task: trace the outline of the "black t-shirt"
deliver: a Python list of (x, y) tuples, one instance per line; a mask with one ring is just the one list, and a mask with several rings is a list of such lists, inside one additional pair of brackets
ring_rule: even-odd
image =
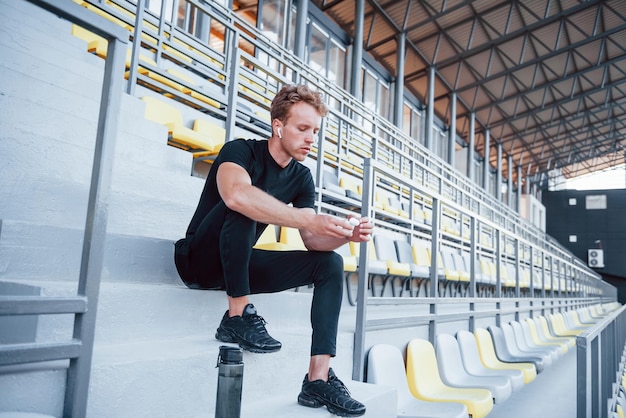
[[(187, 237), (193, 235), (204, 218), (222, 199), (218, 191), (216, 179), (217, 170), (223, 162), (233, 162), (244, 168), (250, 176), (253, 185), (266, 192), (281, 201), (299, 208), (314, 208), (315, 192), (313, 180), (309, 169), (293, 159), (285, 168), (280, 167), (269, 153), (267, 140), (253, 140), (237, 139), (226, 143), (213, 163), (207, 179), (197, 208), (187, 230)], [(266, 224), (259, 224), (257, 228), (257, 235), (265, 229)]]

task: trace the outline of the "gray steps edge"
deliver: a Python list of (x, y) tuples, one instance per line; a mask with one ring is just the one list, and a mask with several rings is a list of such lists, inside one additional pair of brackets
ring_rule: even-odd
[[(95, 338), (96, 344), (112, 345), (125, 343), (200, 336), (213, 338), (220, 321), (228, 307), (225, 291), (205, 291), (188, 289), (179, 283), (174, 285), (155, 285), (106, 281), (101, 283), (98, 307)], [(295, 330), (302, 332), (306, 339), (310, 339), (311, 327), (310, 323), (311, 289), (301, 287), (298, 291), (290, 290), (269, 294), (250, 295), (250, 302), (255, 305), (260, 315), (267, 321), (267, 330), (279, 340), (284, 330), (288, 335)], [(42, 342), (60, 342), (72, 337), (72, 315), (39, 315), (36, 339)], [(23, 282), (39, 288), (39, 294), (43, 296), (74, 296), (76, 292), (76, 282), (33, 281)], [(340, 314), (339, 332), (352, 334), (355, 327), (356, 310), (344, 303)], [(2, 280), (0, 284), (12, 282)]]
[[(81, 52), (87, 52), (87, 42), (71, 35), (72, 29), (72, 23), (64, 19), (59, 18), (27, 1), (21, 0), (2, 0), (0, 4), (3, 17), (3, 26), (0, 31), (3, 35), (0, 39), (0, 45), (8, 45), (17, 50), (30, 53), (34, 56), (45, 58), (61, 54), (67, 58), (67, 64), (75, 64), (77, 59), (80, 60)], [(68, 70), (73, 71), (73, 65), (68, 65)], [(48, 56), (46, 52), (59, 52)]]

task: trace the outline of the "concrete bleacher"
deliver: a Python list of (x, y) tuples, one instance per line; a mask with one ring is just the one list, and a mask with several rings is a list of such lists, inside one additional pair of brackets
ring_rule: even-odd
[[(204, 180), (191, 176), (193, 153), (169, 145), (167, 127), (145, 119), (144, 94), (169, 100), (144, 85), (138, 85), (136, 96), (123, 95), (108, 212), (108, 230), (104, 258), (89, 399), (88, 417), (211, 416), (214, 408), (217, 376), (216, 362), (219, 344), (213, 336), (226, 306), (225, 293), (187, 290), (178, 279), (173, 262), (173, 242), (182, 236), (196, 206)], [(6, 25), (0, 28), (0, 104), (3, 110), (0, 116), (0, 173), (4, 187), (0, 189), (0, 285), (17, 282), (42, 295), (74, 295), (79, 269), (90, 171), (104, 60), (87, 52), (86, 42), (71, 35), (71, 25), (21, 1), (0, 0), (0, 8)], [(315, 410), (296, 406), (296, 398), (307, 366), (310, 336), (309, 309), (311, 293), (308, 288), (252, 297), (271, 334), (284, 343), (281, 352), (267, 355), (244, 354), (245, 369), (243, 418), (329, 416), (325, 408)], [(67, 362), (0, 368), (0, 411), (19, 410), (61, 416)], [(366, 403), (369, 417), (396, 417), (396, 390), (351, 380), (356, 310), (344, 297), (337, 356), (331, 364), (356, 398)], [(36, 341), (59, 341), (71, 338), (72, 324), (69, 315), (40, 316), (33, 327)], [(368, 320), (385, 322), (404, 315), (427, 315), (430, 302), (416, 304), (368, 306)], [(449, 292), (465, 296), (467, 283), (458, 288), (461, 274), (467, 277), (469, 268), (462, 245), (450, 249), (438, 267), (454, 268), (459, 278), (447, 281)], [(402, 344), (408, 337), (428, 338), (426, 328), (409, 325), (368, 333), (367, 347), (381, 341)], [(336, 189), (339, 200), (330, 203), (344, 210), (358, 209), (359, 188), (344, 177), (332, 183), (353, 190), (352, 199)], [(469, 300), (477, 309), (512, 311), (517, 301), (486, 300)], [(463, 234), (463, 215), (455, 214), (458, 225), (446, 224), (443, 232), (457, 241)], [(180, 110), (188, 128), (201, 113), (172, 101)], [(462, 309), (446, 303), (436, 309), (440, 317), (459, 315)], [(390, 202), (380, 206), (386, 217), (407, 221)], [(439, 325), (439, 332), (453, 332), (466, 326), (465, 319)], [(386, 259), (382, 259), (382, 277), (400, 277), (403, 284), (406, 276), (390, 269)], [(495, 263), (485, 284), (487, 294), (495, 293)], [(347, 281), (354, 294), (357, 251), (351, 251), (355, 267)], [(236, 136), (259, 137), (240, 123), (236, 128)], [(496, 321), (493, 316), (476, 318), (476, 326), (488, 327)], [(258, 116), (259, 105), (245, 111)], [(505, 283), (511, 296), (516, 284)], [(385, 296), (391, 296), (391, 280), (385, 290)], [(415, 266), (430, 271), (430, 263)], [(424, 231), (429, 219), (424, 208)], [(414, 296), (406, 290), (402, 297)]]
[[(226, 307), (225, 293), (188, 290), (178, 279), (173, 262), (173, 242), (183, 235), (203, 187), (203, 179), (191, 176), (191, 153), (167, 145), (167, 127), (144, 119), (144, 103), (138, 98), (123, 94), (108, 211), (108, 225), (97, 320), (88, 409), (89, 417), (184, 416), (188, 417), (211, 416), (214, 409), (217, 378), (216, 366), (219, 343), (213, 336)], [(79, 269), (88, 190), (104, 61), (86, 52), (85, 43), (71, 35), (71, 24), (22, 1), (0, 0), (4, 24), (0, 30), (0, 93), (2, 138), (0, 145), (2, 184), (0, 195), (0, 283), (20, 283), (44, 295), (74, 295)], [(269, 355), (244, 354), (245, 373), (242, 417), (283, 417), (328, 415), (327, 411), (298, 407), (295, 401), (308, 366), (310, 338), (309, 307), (312, 293), (287, 291), (274, 295), (260, 295), (251, 299), (268, 322), (269, 332), (284, 343), (281, 352)], [(20, 411), (61, 416), (67, 360), (40, 364), (0, 369), (0, 411)], [(370, 417), (393, 416), (394, 391), (351, 380), (354, 309), (347, 307), (341, 322), (337, 357), (331, 364), (356, 397), (366, 403)], [(61, 341), (72, 337), (72, 321), (69, 315), (39, 316), (35, 330), (35, 341)]]

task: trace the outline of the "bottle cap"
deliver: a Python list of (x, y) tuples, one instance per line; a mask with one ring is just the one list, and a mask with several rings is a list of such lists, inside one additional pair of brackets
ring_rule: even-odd
[(242, 349), (238, 347), (228, 346), (220, 346), (219, 349), (218, 363), (231, 364), (239, 364), (243, 362), (243, 353)]

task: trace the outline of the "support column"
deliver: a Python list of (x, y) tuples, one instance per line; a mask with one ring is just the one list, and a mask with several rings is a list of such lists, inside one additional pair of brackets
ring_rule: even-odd
[(513, 208), (512, 202), (513, 192), (513, 181), (512, 177), (513, 173), (513, 160), (512, 155), (509, 155), (507, 161), (507, 177), (508, 175), (507, 182), (507, 205), (511, 208)]
[(520, 165), (518, 166), (517, 167), (517, 209), (518, 213), (521, 213), (522, 203), (521, 204), (522, 198), (522, 166)]
[(489, 191), (490, 179), (490, 129), (486, 129), (485, 134), (484, 150), (483, 173), (483, 186), (486, 191)]
[(502, 201), (502, 192), (501, 188), (502, 182), (502, 144), (498, 142), (497, 147), (497, 161), (496, 184), (496, 196), (497, 200)]
[(451, 96), (450, 103), (450, 114), (451, 112), (450, 121), (449, 134), (448, 138), (449, 142), (448, 149), (448, 161), (450, 165), (454, 168), (455, 164), (456, 146), (456, 132), (457, 104), (457, 93), (453, 92)]
[(467, 159), (467, 176), (469, 177), (470, 181), (474, 181), (475, 175), (474, 155), (475, 143), (475, 112), (472, 112), (470, 116), (469, 142), (468, 146)]
[(425, 141), (424, 143), (427, 149), (432, 150), (433, 148), (433, 140), (432, 136), (434, 117), (434, 96), (435, 74), (435, 67), (431, 66), (429, 69), (428, 83), (427, 106), (426, 112), (425, 131)]
[(394, 103), (394, 121), (396, 126), (402, 131), (403, 125), (404, 95), (404, 74), (406, 46), (406, 32), (401, 32), (397, 38), (397, 70), (395, 86)]
[(307, 26), (308, 8), (309, 0), (297, 0), (296, 3), (297, 12), (296, 15), (295, 30), (294, 53), (300, 60), (304, 62), (305, 58), (305, 46)]
[(353, 43), (352, 60), (350, 93), (359, 100), (362, 98), (361, 89), (361, 67), (363, 56), (364, 24), (364, 4), (365, 0), (355, 0), (355, 14), (354, 19), (355, 31)]

